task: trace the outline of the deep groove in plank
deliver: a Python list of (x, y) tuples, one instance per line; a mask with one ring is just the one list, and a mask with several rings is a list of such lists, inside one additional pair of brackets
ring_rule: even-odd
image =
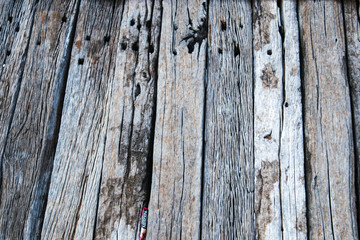
[[(204, 101), (203, 114), (203, 131), (202, 136), (203, 140), (202, 145), (202, 157), (201, 178), (200, 203), (200, 226), (199, 239), (202, 239), (202, 234), (203, 234), (202, 230), (203, 226), (203, 210), (204, 212), (203, 206), (204, 196), (205, 174), (205, 170), (206, 148), (206, 123), (207, 101), (207, 87), (208, 77), (209, 49), (209, 42), (211, 38), (211, 36), (209, 39), (209, 7), (210, 9), (209, 3), (210, 5), (209, 0), (207, 0), (206, 3), (206, 37), (205, 58), (205, 68), (204, 73), (205, 71), (204, 82), (204, 98), (203, 103)], [(226, 26), (225, 24), (225, 28), (226, 30)]]

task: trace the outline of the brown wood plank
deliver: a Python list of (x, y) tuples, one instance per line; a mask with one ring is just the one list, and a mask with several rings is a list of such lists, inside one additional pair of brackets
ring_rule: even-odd
[(174, 1), (166, 0), (162, 2), (163, 12), (160, 45), (157, 93), (157, 106), (154, 147), (153, 172), (151, 195), (149, 209), (148, 239), (199, 239), (200, 235), (201, 201), (201, 180), (202, 164), (203, 132), (205, 69), (206, 65), (207, 11), (206, 1), (193, 0), (185, 1)]
[(300, 36), (303, 60), (302, 61), (303, 71), (304, 107), (306, 153), (307, 200), (309, 227), (309, 238), (314, 239), (324, 238), (345, 239), (358, 239), (358, 233), (356, 214), (354, 174), (354, 153), (350, 98), (345, 57), (345, 39), (342, 4), (340, 1), (299, 1)]
[(252, 31), (252, 10), (251, 1), (209, 1), (209, 25), (208, 39), (209, 43), (207, 69), (205, 143), (204, 182), (202, 214), (202, 239), (251, 239), (255, 237), (254, 210), (253, 131), (253, 72)]
[(64, 109), (57, 150), (42, 234), (43, 239), (73, 238), (78, 239), (114, 239), (137, 239), (138, 218), (141, 207), (148, 198), (149, 178), (148, 163), (151, 159), (149, 155), (151, 148), (151, 129), (153, 118), (154, 93), (155, 89), (158, 40), (160, 21), (159, 3), (150, 1), (101, 1), (93, 0), (82, 2), (75, 38), (75, 44), (72, 54), (72, 58), (64, 103)]
[[(77, 1), (51, 1), (31, 1), (15, 2), (9, 14), (14, 29), (7, 29), (9, 40), (5, 43), (6, 57), (1, 75), (1, 133), (0, 137), (1, 155), (1, 201), (0, 210), (1, 228), (0, 238), (11, 239), (26, 239), (39, 237), (42, 223), (42, 216), (44, 211), (56, 142), (62, 102), (62, 94), (66, 79), (67, 66), (72, 30), (76, 19)], [(66, 20), (63, 16), (67, 16)]]

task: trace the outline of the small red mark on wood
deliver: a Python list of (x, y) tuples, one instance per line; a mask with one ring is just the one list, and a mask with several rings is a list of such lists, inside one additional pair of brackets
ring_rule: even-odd
[(75, 42), (75, 46), (79, 49), (81, 48), (82, 44), (81, 40), (79, 40)]

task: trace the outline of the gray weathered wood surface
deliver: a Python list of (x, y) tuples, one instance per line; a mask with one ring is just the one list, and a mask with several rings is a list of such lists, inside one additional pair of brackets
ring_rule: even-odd
[(225, 1), (193, 0), (182, 1), (162, 0), (11, 0), (0, 0), (0, 239), (139, 239), (141, 207), (149, 206), (148, 239), (358, 239), (359, 202), (360, 102), (360, 4), (358, 0), (274, 1), (247, 0)]

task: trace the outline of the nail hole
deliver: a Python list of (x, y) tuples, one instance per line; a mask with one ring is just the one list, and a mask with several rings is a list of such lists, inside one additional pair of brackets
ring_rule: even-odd
[(224, 31), (226, 30), (227, 26), (226, 27), (226, 22), (225, 21), (221, 21), (221, 30)]
[(289, 105), (286, 101), (284, 105), (286, 106), (284, 107), (286, 107), (290, 106)]
[(235, 58), (236, 56), (240, 55), (240, 49), (238, 45), (235, 45), (234, 52), (234, 54)]
[(143, 78), (147, 78), (147, 73), (146, 72), (142, 72), (142, 76)]
[(243, 28), (243, 24), (240, 24), (240, 28), (242, 29)]
[(177, 55), (177, 51), (175, 49), (173, 52), (173, 55)]
[(39, 40), (37, 40), (36, 43), (36, 45), (39, 45), (37, 46), (41, 45), (41, 41)]
[(187, 45), (188, 51), (188, 53), (191, 53), (189, 54), (193, 53), (194, 49), (195, 41), (193, 44), (192, 42)]
[(220, 48), (218, 48), (218, 53), (221, 54), (223, 53), (223, 50)]
[(84, 58), (79, 58), (78, 61), (78, 65), (83, 65), (84, 63)]
[(336, 38), (335, 41), (336, 42), (339, 40)]
[(272, 132), (269, 132), (271, 133), (263, 137), (265, 138), (263, 139), (272, 140), (272, 135), (271, 137)]
[(64, 23), (67, 22), (67, 17), (64, 15), (62, 18), (62, 22)]
[(130, 22), (130, 26), (133, 26), (135, 24), (135, 20), (133, 18)]
[(122, 42), (121, 45), (121, 50), (126, 50), (127, 46), (127, 43), (126, 42)]
[(152, 53), (154, 52), (154, 46), (151, 44), (149, 47), (149, 52)]
[(90, 41), (91, 37), (90, 35), (87, 35), (85, 38), (86, 41)]
[(110, 40), (110, 36), (107, 35), (103, 37), (103, 39), (104, 43), (108, 43)]
[(151, 21), (149, 20), (147, 21), (146, 22), (146, 26), (147, 28), (151, 28)]
[(9, 16), (8, 19), (9, 22), (11, 23), (13, 19), (13, 17), (11, 16)]
[(18, 24), (15, 28), (15, 32), (19, 32), (20, 28)]
[(10, 56), (11, 54), (11, 50), (7, 50), (6, 53), (7, 56)]
[(272, 55), (272, 50), (270, 48), (267, 52), (267, 55), (270, 55), (268, 56)]
[(132, 44), (132, 50), (134, 51), (138, 51), (139, 49), (138, 42), (136, 42)]
[(136, 87), (135, 94), (135, 98), (141, 93), (141, 89), (139, 84), (137, 84)]

